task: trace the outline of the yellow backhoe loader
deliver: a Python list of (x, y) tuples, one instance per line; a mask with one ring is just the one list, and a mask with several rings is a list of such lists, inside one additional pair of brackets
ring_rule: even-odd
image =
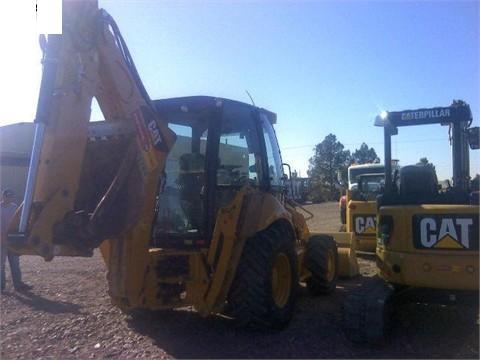
[[(460, 302), (465, 299), (478, 301), (479, 277), (479, 209), (478, 198), (473, 197), (469, 188), (470, 181), (469, 168), (469, 144), (472, 149), (479, 149), (479, 127), (471, 127), (472, 117), (469, 105), (462, 101), (454, 101), (451, 106), (386, 113), (382, 116), (377, 117), (375, 124), (384, 128), (385, 149), (385, 193), (377, 199), (377, 243), (376, 252), (379, 277), (347, 298), (345, 304), (345, 320), (346, 334), (355, 342), (376, 342), (382, 340), (389, 327), (389, 316), (397, 304), (413, 301), (449, 303), (454, 300)], [(433, 166), (403, 166), (399, 172), (391, 173), (391, 137), (398, 134), (398, 127), (423, 125), (439, 124), (450, 126), (453, 173), (453, 186), (441, 192)]]
[[(331, 236), (309, 233), (304, 216), (294, 202), (286, 198), (281, 156), (273, 126), (277, 115), (264, 109), (227, 99), (197, 96), (152, 101), (143, 86), (126, 45), (113, 19), (93, 1), (64, 1), (63, 6), (63, 35), (50, 35), (44, 41), (43, 73), (35, 122), (35, 135), (23, 205), (10, 226), (9, 248), (21, 255), (39, 255), (48, 261), (57, 256), (91, 256), (99, 246), (106, 263), (108, 287), (112, 302), (126, 312), (138, 309), (166, 309), (191, 305), (203, 316), (227, 310), (240, 323), (247, 326), (280, 328), (287, 325), (293, 313), (298, 283), (303, 281), (313, 295), (326, 294), (334, 291), (338, 274), (351, 274), (350, 266), (355, 263), (355, 254), (348, 241), (339, 249)], [(106, 120), (101, 122), (89, 122), (92, 100), (95, 96)]]

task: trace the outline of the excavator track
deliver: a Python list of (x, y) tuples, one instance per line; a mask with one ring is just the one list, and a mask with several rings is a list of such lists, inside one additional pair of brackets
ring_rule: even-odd
[(391, 313), (391, 302), (394, 291), (393, 286), (387, 283), (382, 279), (378, 277), (374, 277), (361, 287), (353, 290), (347, 297), (344, 304), (344, 330), (345, 334), (352, 342), (359, 343), (378, 343), (382, 341), (389, 332)]

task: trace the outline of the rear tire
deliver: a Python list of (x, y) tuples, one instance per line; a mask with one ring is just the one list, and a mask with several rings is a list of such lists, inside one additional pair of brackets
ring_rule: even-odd
[(298, 281), (297, 262), (293, 238), (282, 228), (278, 226), (272, 226), (267, 229), (258, 233), (251, 238), (247, 239), (237, 271), (229, 293), (228, 300), (232, 315), (240, 326), (256, 328), (273, 328), (280, 329), (285, 327), (290, 322), (294, 311)]
[(337, 246), (332, 237), (325, 235), (313, 235), (308, 241), (306, 247), (305, 267), (313, 274), (306, 281), (307, 287), (311, 295), (315, 296), (332, 293), (335, 290), (338, 277), (338, 253)]

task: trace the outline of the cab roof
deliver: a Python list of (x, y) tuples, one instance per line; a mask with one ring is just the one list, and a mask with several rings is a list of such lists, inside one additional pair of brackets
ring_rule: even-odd
[(227, 112), (231, 114), (242, 113), (246, 111), (257, 110), (264, 114), (272, 124), (275, 124), (277, 117), (275, 113), (259, 107), (234, 100), (219, 97), (205, 96), (190, 96), (188, 97), (180, 97), (164, 99), (154, 100), (153, 103), (157, 111), (162, 115), (168, 118), (174, 116), (177, 118), (183, 118), (186, 120), (192, 116), (197, 117), (203, 114), (209, 114), (221, 107)]

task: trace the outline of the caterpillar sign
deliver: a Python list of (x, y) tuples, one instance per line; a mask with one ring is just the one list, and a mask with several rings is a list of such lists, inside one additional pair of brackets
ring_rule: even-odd
[(413, 216), (413, 223), (415, 247), (421, 249), (455, 249), (478, 250), (479, 244), (478, 231), (479, 227), (477, 216), (465, 214), (466, 215), (427, 215), (423, 214)]

